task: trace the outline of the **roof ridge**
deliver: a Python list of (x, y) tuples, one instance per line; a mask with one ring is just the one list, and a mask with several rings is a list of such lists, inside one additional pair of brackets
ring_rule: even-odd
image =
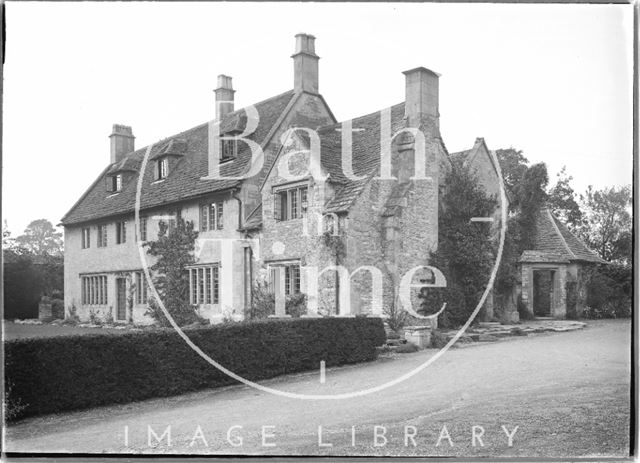
[[(169, 136), (160, 139), (155, 142), (148, 144), (125, 155), (125, 158), (144, 151), (150, 146), (155, 147), (165, 142), (176, 138), (188, 133), (202, 128), (209, 125), (213, 120), (209, 120), (190, 128)], [(250, 106), (255, 106), (267, 103), (273, 100), (275, 100), (284, 96), (288, 93), (296, 94), (293, 90), (289, 90), (250, 105), (244, 106), (226, 115), (225, 117), (229, 117), (238, 113)], [(108, 166), (111, 166), (116, 163), (113, 163)]]
[(364, 118), (372, 116), (378, 113), (384, 109), (388, 109), (393, 110), (393, 109), (405, 104), (404, 100), (403, 102), (398, 103), (391, 106), (386, 106), (382, 108), (360, 116), (354, 117), (350, 119), (345, 119), (334, 124), (330, 124), (318, 127), (317, 131), (318, 133), (326, 131), (339, 126), (344, 122), (349, 120), (353, 121)]
[[(190, 147), (187, 152), (186, 160), (176, 172), (180, 179), (179, 183), (175, 176), (156, 194), (143, 196), (141, 200), (144, 208), (162, 206), (191, 197), (225, 190), (237, 186), (240, 182), (229, 177), (224, 177), (215, 181), (193, 184), (201, 176), (203, 159), (207, 151), (207, 131), (208, 121), (156, 141), (126, 155), (121, 162), (133, 166), (138, 166), (146, 152), (150, 150), (152, 154), (157, 154), (173, 140), (186, 139)], [(134, 189), (129, 186), (123, 187), (122, 192), (107, 203), (105, 203), (104, 191), (100, 190), (100, 182), (113, 166), (122, 165), (118, 162), (108, 164), (83, 195), (67, 212), (61, 220), (62, 224), (75, 224), (117, 214), (128, 213), (133, 210)], [(283, 112), (290, 113), (297, 92), (290, 90), (253, 104), (260, 115), (260, 122), (254, 131), (246, 137), (261, 144), (264, 150), (266, 143), (265, 136), (271, 141), (277, 132), (272, 126), (282, 124)], [(251, 156), (247, 148), (239, 152), (239, 164), (227, 168), (225, 175), (242, 175), (246, 167), (244, 162)], [(143, 180), (147, 185), (149, 178), (145, 169)], [(138, 171), (138, 180), (142, 173)], [(223, 124), (227, 118), (222, 118)]]

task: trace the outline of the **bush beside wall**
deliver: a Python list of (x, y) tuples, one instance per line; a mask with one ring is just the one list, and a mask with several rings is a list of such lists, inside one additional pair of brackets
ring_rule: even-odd
[[(5, 343), (5, 386), (8, 408), (20, 410), (16, 418), (173, 395), (201, 389), (232, 384), (236, 382), (209, 364), (197, 354), (172, 330), (126, 334), (98, 334), (13, 340)], [(300, 371), (318, 369), (322, 359), (329, 366), (375, 360), (376, 348), (386, 342), (383, 324), (380, 318), (324, 318), (313, 319), (270, 320), (214, 326), (185, 331), (193, 342), (212, 358), (235, 373), (254, 381)]]
[(594, 319), (607, 318), (626, 318), (631, 317), (633, 285), (632, 270), (631, 266), (611, 263), (600, 265), (591, 269), (587, 277), (588, 281), (588, 287), (586, 305), (583, 315), (584, 318)]

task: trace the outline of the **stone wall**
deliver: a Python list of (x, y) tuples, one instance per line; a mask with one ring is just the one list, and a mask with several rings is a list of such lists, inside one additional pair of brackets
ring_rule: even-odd
[(554, 270), (555, 274), (553, 283), (554, 291), (553, 298), (551, 302), (551, 316), (555, 318), (560, 318), (562, 319), (566, 317), (566, 283), (568, 277), (575, 278), (576, 267), (572, 268), (566, 264), (540, 263), (521, 263), (522, 281), (522, 300), (528, 311), (530, 316), (534, 316), (534, 283), (533, 272), (536, 270)]

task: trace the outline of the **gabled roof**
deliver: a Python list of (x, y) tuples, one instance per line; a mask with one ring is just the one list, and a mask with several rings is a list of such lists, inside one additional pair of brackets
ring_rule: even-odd
[(596, 263), (606, 263), (599, 256), (592, 251), (579, 239), (569, 231), (565, 225), (555, 218), (547, 207), (542, 207), (536, 215), (534, 245), (534, 249), (524, 251), (521, 257), (520, 261), (525, 262), (557, 262), (582, 261)]
[[(489, 149), (483, 137), (477, 137), (472, 148), (467, 150), (451, 153), (449, 155), (452, 165), (460, 167), (466, 167), (478, 156), (481, 147), (484, 147), (489, 156), (492, 168), (498, 178), (499, 174), (497, 168), (493, 161), (492, 153)], [(512, 200), (511, 194), (505, 186), (504, 192), (506, 197), (509, 202)]]
[[(470, 149), (452, 153), (449, 155), (451, 162), (462, 166), (466, 166), (473, 161), (480, 151), (480, 148), (484, 147), (485, 151), (491, 156), (490, 151), (487, 146), (485, 140), (481, 137), (477, 137), (472, 148)], [(493, 170), (497, 173), (496, 166), (492, 163)]]
[[(208, 173), (208, 122), (165, 139), (154, 144), (149, 157), (150, 161), (156, 156), (169, 155), (177, 155), (177, 162), (165, 180), (156, 183), (153, 163), (148, 162), (145, 169), (141, 194), (141, 209), (156, 207), (215, 192), (220, 192), (239, 186), (242, 181), (230, 179), (202, 180)], [(79, 200), (61, 220), (64, 225), (76, 224), (116, 215), (131, 213), (134, 211), (138, 174), (133, 175), (120, 192), (115, 194), (106, 191), (104, 180), (105, 176), (123, 168), (139, 172), (147, 147), (125, 156), (120, 162), (108, 166)], [(264, 147), (294, 103), (298, 94), (289, 91), (253, 105), (259, 114), (259, 124), (254, 132), (246, 137)], [(248, 167), (251, 157), (251, 151), (247, 143), (239, 143), (237, 160), (220, 165), (221, 176), (240, 176)], [(226, 116), (221, 122), (221, 132), (242, 130), (246, 122), (245, 110), (240, 109)]]
[[(321, 160), (322, 166), (329, 174), (330, 181), (336, 184), (335, 195), (326, 205), (326, 211), (335, 213), (346, 211), (355, 201), (371, 178), (379, 174), (380, 163), (381, 119), (381, 112), (378, 111), (352, 120), (352, 168), (354, 175), (364, 177), (358, 180), (352, 180), (346, 177), (342, 168), (342, 135), (340, 123), (322, 127), (318, 131), (321, 142)], [(405, 126), (404, 115), (404, 102), (390, 107), (390, 115), (391, 135)]]

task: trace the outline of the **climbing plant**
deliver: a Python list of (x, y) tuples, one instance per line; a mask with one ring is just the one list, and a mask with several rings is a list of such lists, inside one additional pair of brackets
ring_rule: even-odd
[(488, 277), (495, 259), (494, 249), (491, 240), (491, 225), (486, 222), (472, 222), (470, 218), (491, 216), (497, 204), (495, 199), (488, 197), (473, 174), (460, 165), (456, 165), (446, 176), (447, 191), (442, 200), (438, 222), (439, 238), (437, 251), (431, 255), (431, 265), (442, 271), (447, 280), (446, 288), (431, 289), (420, 293), (419, 297), (422, 301), (421, 311), (426, 314), (436, 312), (445, 301), (448, 307), (439, 318), (440, 325), (447, 327), (459, 326), (467, 320), (475, 308), (488, 282)]
[[(178, 325), (182, 326), (200, 320), (195, 308), (189, 302), (189, 277), (185, 267), (194, 263), (195, 241), (199, 233), (194, 230), (193, 222), (178, 218), (175, 226), (170, 228), (164, 221), (159, 222), (158, 240), (145, 243), (148, 254), (157, 258), (156, 262), (151, 268), (153, 275), (153, 283), (167, 310)], [(163, 326), (168, 326), (169, 323), (157, 302), (152, 297), (149, 302), (148, 314)]]
[(548, 183), (548, 176), (546, 166), (543, 162), (527, 167), (522, 172), (521, 179), (514, 179), (514, 184), (511, 190), (511, 201), (510, 208), (512, 213), (507, 222), (507, 228), (501, 261), (494, 286), (497, 298), (507, 299), (511, 297), (518, 282), (518, 261), (523, 251), (534, 247), (535, 231), (535, 219), (538, 212), (547, 200), (546, 188)]

